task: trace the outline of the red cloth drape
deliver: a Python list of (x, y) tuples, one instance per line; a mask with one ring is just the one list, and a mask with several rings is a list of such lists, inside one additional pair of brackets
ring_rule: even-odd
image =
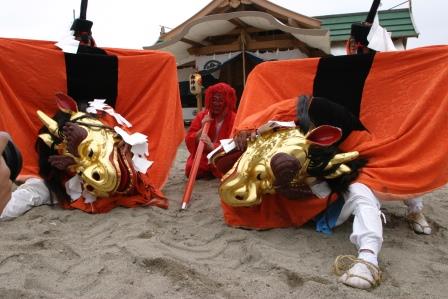
[[(369, 159), (368, 165), (362, 169), (358, 180), (371, 188), (380, 198), (400, 200), (429, 192), (448, 183), (448, 83), (448, 46), (434, 46), (405, 51), (377, 53), (364, 86), (361, 105), (360, 119), (367, 130), (352, 132), (340, 147), (344, 151), (356, 150)], [(294, 120), (297, 97), (301, 94), (311, 94), (318, 58), (263, 63), (256, 67), (249, 76), (235, 123), (234, 132), (247, 129), (253, 129), (271, 119)], [(298, 226), (313, 218), (316, 214), (325, 209), (327, 203), (320, 201), (299, 202), (284, 199), (278, 196), (266, 196), (260, 206), (247, 208), (233, 208), (222, 203), (225, 220), (229, 225), (259, 228)]]
[[(175, 59), (171, 54), (157, 51), (128, 50), (107, 48), (107, 53), (118, 57), (118, 92), (115, 109), (133, 124), (132, 132), (140, 132), (148, 136), (149, 144), (149, 159), (155, 162), (145, 175), (148, 182), (156, 189), (155, 194), (163, 187), (178, 147), (184, 136), (183, 122)], [(39, 109), (52, 116), (57, 110), (54, 96), (56, 92), (67, 92), (65, 64), (63, 52), (55, 46), (53, 42), (45, 41), (0, 38), (0, 130), (8, 131), (22, 152), (24, 160), (22, 175), (38, 175), (37, 155), (34, 146), (38, 130), (42, 125), (35, 113)], [(98, 200), (94, 202), (99, 206), (93, 212), (104, 212), (117, 205), (134, 206), (141, 198), (128, 197), (124, 198)], [(84, 210), (91, 211), (90, 203)]]

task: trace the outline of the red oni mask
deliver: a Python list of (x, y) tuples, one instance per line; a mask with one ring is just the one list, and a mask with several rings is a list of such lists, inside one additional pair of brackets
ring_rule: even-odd
[(205, 95), (205, 104), (207, 109), (209, 110), (213, 117), (220, 115), (225, 114), (230, 111), (234, 111), (236, 108), (236, 93), (234, 89), (229, 85), (225, 83), (219, 83), (207, 88)]
[(212, 98), (212, 100), (210, 109), (212, 116), (214, 116), (221, 115), (225, 110), (226, 106), (225, 97), (223, 94), (219, 93), (215, 93)]

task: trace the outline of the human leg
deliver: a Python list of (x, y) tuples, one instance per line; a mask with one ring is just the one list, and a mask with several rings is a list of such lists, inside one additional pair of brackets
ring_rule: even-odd
[(0, 216), (0, 220), (4, 220), (8, 219), (15, 218), (23, 214), (29, 210), (33, 207), (41, 205), (50, 203), (50, 193), (43, 180), (38, 178), (31, 178), (26, 180), (24, 184), (20, 185), (12, 194), (11, 198), (3, 210)]
[(432, 233), (432, 229), (425, 217), (422, 211), (423, 209), (423, 202), (421, 197), (418, 197), (406, 200), (405, 199), (404, 203), (407, 207), (407, 213), (406, 218), (410, 226), (416, 233), (429, 235)]
[(354, 215), (353, 227), (353, 231), (350, 237), (351, 242), (358, 248), (358, 257), (352, 257), (344, 256), (338, 257), (335, 263), (336, 272), (343, 275), (338, 280), (345, 284), (356, 288), (367, 289), (378, 285), (380, 281), (380, 272), (378, 266), (378, 255), (382, 245), (383, 235), (381, 219), (380, 204), (378, 200), (369, 188), (363, 184), (359, 183), (355, 183), (350, 186), (348, 191), (345, 195), (345, 202), (340, 215), (336, 223), (338, 225), (344, 222), (350, 215)]

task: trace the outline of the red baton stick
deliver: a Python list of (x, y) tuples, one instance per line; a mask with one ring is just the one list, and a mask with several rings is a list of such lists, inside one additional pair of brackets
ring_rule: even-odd
[[(181, 209), (186, 209), (188, 203), (189, 203), (190, 199), (193, 189), (196, 178), (197, 173), (202, 156), (202, 153), (204, 149), (205, 143), (201, 140), (199, 140), (199, 143), (197, 148), (188, 180), (183, 196)], [(204, 126), (200, 137), (207, 136), (210, 125), (210, 121), (209, 121), (204, 124)]]

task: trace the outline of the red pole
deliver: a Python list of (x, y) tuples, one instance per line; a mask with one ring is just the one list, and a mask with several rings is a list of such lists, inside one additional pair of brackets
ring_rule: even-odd
[[(200, 139), (199, 142), (195, 155), (193, 162), (192, 168), (190, 172), (187, 184), (184, 193), (182, 201), (182, 205), (181, 209), (186, 209), (188, 203), (189, 203), (192, 191), (193, 191), (194, 184), (196, 180), (196, 177), (199, 166), (204, 148), (204, 142)], [(210, 126), (210, 122), (206, 122), (201, 133), (201, 137), (205, 136), (209, 133), (208, 132)]]

